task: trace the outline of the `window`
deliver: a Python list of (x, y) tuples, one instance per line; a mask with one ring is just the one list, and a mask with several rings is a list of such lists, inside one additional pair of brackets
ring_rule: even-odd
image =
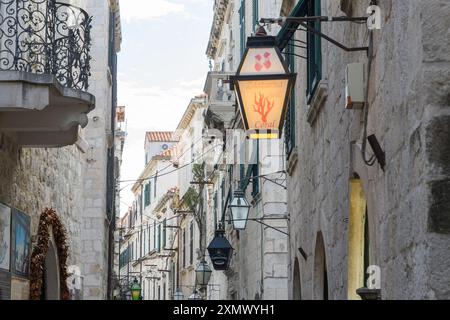
[(183, 229), (183, 241), (182, 245), (183, 257), (183, 268), (186, 268), (186, 231), (187, 230)]
[(163, 283), (163, 293), (162, 300), (166, 300), (166, 283)]
[[(259, 177), (258, 179), (259, 173), (259, 140), (256, 140), (256, 159), (255, 163), (253, 164), (251, 169), (252, 183), (252, 196), (255, 197), (259, 194), (260, 190), (259, 189)], [(255, 153), (251, 156), (254, 157)]]
[(166, 232), (166, 225), (167, 227), (166, 218), (163, 222), (162, 240), (162, 246), (164, 250), (166, 247), (166, 240), (167, 242), (166, 237), (167, 237)]
[(115, 31), (114, 33), (115, 23), (115, 13), (113, 12), (110, 13), (109, 22), (109, 46), (108, 65), (111, 71), (112, 71), (113, 67), (114, 47), (114, 37)]
[(153, 248), (155, 251), (157, 247), (156, 236), (157, 232), (156, 231), (156, 220), (153, 225)]
[(194, 264), (193, 263), (194, 253), (194, 225), (192, 221), (191, 220), (190, 227), (190, 265)]
[(350, 196), (348, 239), (348, 296), (347, 296), (349, 300), (360, 300), (359, 296), (356, 292), (357, 289), (364, 287), (367, 279), (365, 271), (369, 265), (369, 238), (367, 212), (367, 202), (362, 182), (359, 178), (350, 179)]
[(314, 255), (314, 268), (313, 291), (313, 299), (318, 300), (328, 300), (329, 297), (328, 292), (328, 281), (327, 266), (325, 248), (325, 244), (321, 231), (317, 235), (315, 252)]
[(245, 0), (241, 0), (241, 3), (239, 11), (240, 25), (240, 51), (241, 57), (244, 55), (246, 46), (246, 39), (245, 20)]
[(150, 201), (151, 187), (150, 183), (149, 183), (145, 185), (144, 190), (144, 203), (145, 207), (149, 206), (150, 205)]
[(147, 239), (147, 231), (145, 228), (143, 231), (143, 237), (141, 239), (142, 255), (146, 255), (147, 251), (147, 245), (146, 247), (147, 242), (144, 240)]
[(251, 164), (247, 168), (246, 174), (243, 175), (243, 171), (242, 170), (243, 166), (241, 166), (241, 187), (244, 192), (250, 183), (252, 183), (252, 196), (255, 197), (259, 194), (260, 190), (259, 182), (259, 178), (257, 178), (259, 175), (259, 141), (254, 139), (251, 149)]
[[(295, 120), (296, 116), (295, 103), (296, 105), (295, 92), (295, 88), (294, 86), (290, 99), (286, 115), (285, 128), (285, 138), (286, 154), (288, 158), (291, 154), (295, 146), (296, 142), (296, 125)], [(295, 53), (295, 48), (293, 39), (291, 39), (286, 49), (286, 53), (285, 58), (291, 72), (295, 73), (295, 60), (292, 54)]]
[(214, 213), (213, 211), (214, 217), (214, 230), (218, 229), (217, 228), (217, 224), (218, 208), (218, 193), (217, 190), (214, 194)]
[[(321, 79), (322, 75), (322, 68), (321, 45), (321, 38), (312, 33), (308, 32), (307, 41), (308, 45), (307, 54), (308, 59), (307, 68), (307, 88), (308, 104), (309, 104), (314, 94), (318, 84)], [(321, 16), (321, 0), (309, 0), (307, 3), (307, 16)], [(321, 27), (319, 21), (313, 21), (308, 23), (309, 27), (314, 27), (315, 29), (320, 31)]]
[(257, 0), (253, 0), (252, 6), (253, 12), (253, 31), (256, 31), (258, 23), (259, 23), (259, 1)]
[(161, 223), (158, 224), (158, 229), (157, 244), (157, 249), (159, 253), (161, 250)]
[(149, 253), (152, 249), (152, 228), (149, 224), (148, 229), (148, 251)]

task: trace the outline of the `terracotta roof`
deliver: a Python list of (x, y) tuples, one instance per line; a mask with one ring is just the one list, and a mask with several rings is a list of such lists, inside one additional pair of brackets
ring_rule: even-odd
[(154, 131), (150, 132), (147, 132), (146, 135), (146, 141), (153, 142), (174, 142), (176, 141), (174, 137), (174, 132), (163, 132)]

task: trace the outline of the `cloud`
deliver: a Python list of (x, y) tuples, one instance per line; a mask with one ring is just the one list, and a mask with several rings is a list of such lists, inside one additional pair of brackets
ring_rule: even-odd
[(181, 80), (178, 82), (179, 86), (183, 87), (184, 88), (193, 88), (197, 89), (199, 88), (203, 88), (204, 85), (206, 80), (206, 75), (205, 77), (201, 77), (197, 79), (191, 80)]
[[(144, 167), (144, 139), (146, 131), (174, 131), (190, 101), (190, 99), (197, 95), (202, 93), (203, 85), (205, 78), (176, 80), (173, 87), (167, 88), (152, 86), (147, 86), (141, 82), (135, 80), (131, 81), (126, 79), (127, 77), (125, 73), (120, 73), (118, 83), (119, 91), (119, 105), (126, 105), (127, 134), (123, 157), (123, 161), (121, 169), (121, 180), (130, 180), (137, 179)], [(127, 211), (127, 206), (133, 202), (134, 197), (131, 191), (132, 182), (122, 182), (120, 188), (124, 188), (121, 194), (121, 213), (123, 214)]]
[(121, 9), (121, 18), (127, 22), (136, 21), (149, 20), (171, 14), (184, 13), (185, 9), (184, 5), (178, 3), (174, 3), (166, 0), (125, 0), (120, 2)]

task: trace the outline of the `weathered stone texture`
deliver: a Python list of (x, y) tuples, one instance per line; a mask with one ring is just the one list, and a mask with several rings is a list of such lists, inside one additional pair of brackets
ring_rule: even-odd
[(59, 149), (27, 149), (18, 147), (14, 136), (0, 133), (1, 140), (0, 151), (0, 201), (31, 216), (31, 234), (36, 235), (41, 212), (47, 207), (55, 209), (63, 224), (68, 232), (69, 256), (68, 265), (79, 265), (81, 261), (81, 252), (82, 248), (81, 237), (81, 223), (80, 218), (82, 210), (82, 175), (81, 165), (83, 158), (76, 146), (67, 147)]
[[(298, 163), (288, 180), (288, 209), (291, 215), (290, 297), (292, 295), (292, 279), (295, 257), (300, 263), (300, 274), (303, 300), (313, 298), (315, 238), (319, 230), (323, 233), (327, 261), (329, 293), (330, 299), (347, 299), (348, 224), (349, 200), (349, 180), (355, 172), (362, 178), (368, 203), (371, 251), (371, 263), (381, 266), (381, 286), (383, 299), (418, 299), (449, 298), (450, 282), (445, 274), (450, 266), (449, 212), (450, 144), (449, 128), (450, 72), (450, 19), (450, 2), (441, 0), (423, 1), (390, 0), (380, 2), (383, 18), (382, 30), (374, 31), (374, 57), (370, 81), (368, 133), (376, 135), (386, 154), (386, 172), (382, 171), (377, 164), (373, 167), (365, 166), (361, 159), (362, 111), (345, 109), (345, 67), (350, 62), (367, 62), (366, 53), (347, 53), (322, 39), (323, 77), (327, 84), (328, 97), (312, 126), (307, 121), (308, 108), (304, 91), (305, 81), (300, 76), (297, 86), (297, 137)], [(364, 25), (344, 23), (322, 23), (323, 32), (350, 47), (368, 44), (367, 29)], [(346, 5), (345, 10), (355, 16), (363, 16), (370, 1), (346, 1), (322, 1), (322, 15), (343, 15), (339, 4)], [(297, 65), (297, 74), (306, 75), (306, 64), (301, 60)], [(307, 253), (306, 261), (299, 252), (300, 247)]]

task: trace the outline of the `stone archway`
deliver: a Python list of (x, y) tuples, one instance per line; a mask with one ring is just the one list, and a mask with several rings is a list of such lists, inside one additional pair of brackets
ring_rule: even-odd
[(313, 287), (313, 300), (329, 300), (328, 278), (327, 263), (325, 248), (325, 243), (323, 237), (322, 232), (319, 231), (316, 238), (316, 242), (314, 258), (314, 264)]
[(301, 286), (301, 282), (300, 269), (298, 258), (295, 258), (294, 264), (293, 283), (293, 300), (302, 300)]
[(43, 284), (42, 289), (41, 300), (60, 300), (60, 278), (59, 263), (58, 258), (57, 249), (54, 243), (54, 238), (52, 230), (50, 235), (52, 235), (47, 253), (45, 260), (43, 272)]
[(55, 211), (51, 209), (46, 209), (40, 216), (37, 238), (37, 243), (33, 251), (31, 259), (30, 286), (30, 300), (40, 300), (44, 299), (49, 300), (68, 300), (70, 296), (67, 284), (68, 275), (67, 270), (68, 247), (66, 241), (66, 231)]

